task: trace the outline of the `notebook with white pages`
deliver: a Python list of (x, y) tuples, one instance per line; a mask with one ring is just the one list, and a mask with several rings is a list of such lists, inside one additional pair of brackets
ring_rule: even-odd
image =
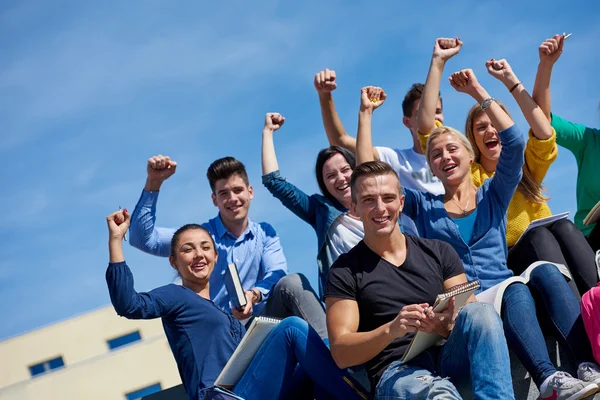
[(282, 320), (279, 319), (259, 316), (254, 318), (249, 328), (225, 366), (217, 378), (214, 384), (225, 388), (232, 388), (240, 379), (243, 375), (261, 346), (276, 325)]
[[(455, 311), (463, 307), (471, 296), (479, 289), (480, 285), (479, 281), (473, 281), (460, 284), (448, 289), (443, 293), (438, 295), (433, 306), (433, 312), (444, 312), (448, 307), (449, 301), (453, 296), (455, 299)], [(421, 331), (417, 331), (402, 359), (402, 363), (406, 363), (427, 349), (433, 346), (440, 345), (445, 340), (442, 336), (432, 333), (428, 333)]]
[(586, 216), (583, 222), (586, 225), (591, 225), (596, 223), (600, 221), (600, 201), (599, 201)]

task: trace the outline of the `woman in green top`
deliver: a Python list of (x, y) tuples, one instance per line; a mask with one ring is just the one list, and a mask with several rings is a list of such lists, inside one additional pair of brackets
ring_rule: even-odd
[(588, 214), (600, 200), (600, 154), (600, 129), (595, 129), (570, 122), (551, 113), (550, 80), (553, 66), (562, 53), (564, 42), (564, 35), (557, 35), (543, 42), (539, 49), (540, 62), (538, 68), (533, 94), (534, 99), (550, 120), (552, 126), (555, 130), (557, 143), (572, 152), (576, 159), (578, 169), (576, 193), (577, 203), (577, 210), (574, 221), (577, 226), (583, 233), (594, 251), (600, 250), (600, 223), (586, 225), (582, 222)]

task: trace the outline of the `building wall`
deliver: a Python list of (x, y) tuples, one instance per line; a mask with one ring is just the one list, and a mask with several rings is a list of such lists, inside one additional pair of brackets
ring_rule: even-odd
[[(181, 383), (176, 365), (164, 334), (160, 320), (142, 321), (128, 320), (117, 316), (111, 306), (0, 342), (0, 399), (125, 399), (125, 394), (159, 382), (164, 389)], [(65, 367), (48, 372), (32, 378), (28, 367), (59, 356), (63, 357)], [(106, 341), (137, 330), (140, 330), (141, 340), (110, 351)]]

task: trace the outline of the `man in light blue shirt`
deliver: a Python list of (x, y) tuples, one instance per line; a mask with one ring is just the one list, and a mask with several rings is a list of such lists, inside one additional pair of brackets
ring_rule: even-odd
[[(248, 218), (248, 211), (253, 195), (253, 188), (249, 183), (244, 165), (230, 156), (214, 161), (208, 168), (207, 175), (212, 191), (213, 204), (219, 209), (219, 214), (202, 225), (214, 238), (220, 256), (210, 279), (210, 297), (216, 305), (231, 313), (238, 319), (243, 320), (255, 315), (266, 315), (282, 318), (293, 315), (306, 319), (323, 339), (327, 337), (324, 309), (306, 278), (300, 274), (287, 275), (287, 263), (277, 235), (272, 226), (266, 223), (255, 223)], [(164, 257), (170, 256), (171, 240), (176, 229), (155, 227), (157, 199), (162, 183), (176, 172), (177, 163), (166, 156), (158, 155), (148, 160), (146, 185), (132, 216), (130, 230), (130, 244), (147, 253)], [(229, 263), (236, 263), (248, 303), (244, 308), (231, 307), (229, 294), (225, 285), (224, 276)]]

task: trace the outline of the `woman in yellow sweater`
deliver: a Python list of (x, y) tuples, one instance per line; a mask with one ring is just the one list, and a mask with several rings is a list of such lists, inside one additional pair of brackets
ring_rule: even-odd
[[(551, 164), (556, 160), (558, 153), (555, 132), (548, 121), (542, 118), (543, 114), (531, 97), (528, 95), (515, 97), (525, 116), (529, 115), (528, 122), (531, 127), (525, 151), (525, 163), (523, 167), (523, 177), (512, 199), (507, 212), (507, 227), (506, 234), (508, 250), (507, 265), (517, 274), (521, 274), (530, 264), (541, 260), (559, 263), (567, 265), (573, 274), (578, 290), (582, 293), (597, 285), (598, 277), (595, 266), (594, 253), (585, 238), (573, 223), (565, 218), (547, 226), (539, 227), (529, 231), (521, 238), (531, 221), (553, 215), (544, 197), (542, 183)], [(478, 187), (494, 175), (502, 147), (497, 132), (486, 113), (476, 103), (469, 112), (466, 121), (465, 132), (474, 149), (475, 159), (471, 166), (471, 180)], [(467, 92), (469, 89), (466, 83), (475, 77), (468, 76), (468, 69), (453, 74), (450, 79), (451, 84), (458, 92)], [(514, 75), (507, 61), (501, 61), (510, 74)], [(539, 112), (525, 112), (537, 108)], [(508, 113), (505, 106), (498, 104)], [(511, 92), (521, 83), (517, 83)]]

